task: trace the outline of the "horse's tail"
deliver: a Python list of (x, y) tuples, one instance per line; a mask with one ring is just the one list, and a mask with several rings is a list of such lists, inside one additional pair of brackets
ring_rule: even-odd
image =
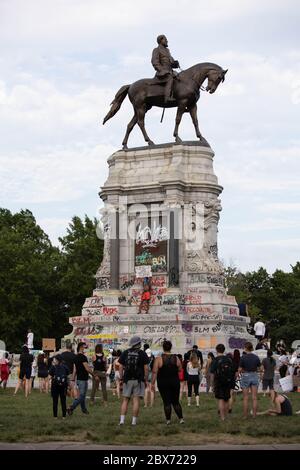
[(105, 117), (103, 121), (103, 125), (111, 118), (117, 113), (120, 108), (122, 103), (127, 95), (130, 85), (125, 85), (120, 88), (111, 104), (111, 108), (107, 115)]

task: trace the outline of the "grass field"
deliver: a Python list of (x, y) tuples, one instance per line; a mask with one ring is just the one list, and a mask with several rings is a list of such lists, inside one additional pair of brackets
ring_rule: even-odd
[[(172, 426), (166, 426), (163, 413), (162, 403), (158, 394), (153, 408), (143, 409), (143, 403), (137, 427), (131, 427), (131, 420), (129, 414), (125, 426), (119, 428), (118, 423), (120, 406), (118, 400), (110, 394), (108, 407), (105, 408), (99, 398), (94, 406), (89, 408), (90, 415), (82, 415), (79, 407), (72, 416), (63, 421), (61, 418), (54, 420), (52, 416), (52, 401), (50, 395), (41, 394), (35, 389), (27, 401), (20, 392), (16, 397), (12, 396), (13, 389), (4, 390), (0, 389), (0, 442), (26, 442), (73, 441), (120, 445), (158, 445), (162, 446), (177, 445), (185, 445), (189, 446), (219, 442), (231, 444), (296, 443), (300, 443), (300, 415), (295, 415), (291, 417), (277, 417), (261, 416), (254, 419), (250, 418), (246, 420), (242, 420), (242, 397), (238, 395), (233, 412), (227, 422), (222, 423), (218, 418), (216, 408), (216, 401), (211, 393), (208, 397), (205, 393), (200, 395), (200, 407), (192, 406), (187, 408), (186, 399), (182, 402), (185, 421), (185, 425), (180, 425), (176, 417), (172, 416)], [(291, 393), (290, 397), (294, 412), (300, 409), (300, 393)], [(269, 399), (259, 396), (259, 410), (263, 411), (269, 407)]]

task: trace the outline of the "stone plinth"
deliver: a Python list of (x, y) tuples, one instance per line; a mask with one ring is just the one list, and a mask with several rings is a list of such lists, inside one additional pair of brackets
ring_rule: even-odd
[[(213, 350), (217, 343), (223, 342), (228, 349), (242, 348), (246, 340), (254, 341), (247, 331), (248, 318), (241, 317), (234, 297), (228, 296), (224, 284), (223, 267), (219, 261), (217, 240), (219, 215), (221, 210), (219, 196), (222, 190), (213, 169), (213, 152), (210, 147), (203, 147), (194, 143), (165, 144), (160, 147), (135, 149), (117, 152), (108, 158), (109, 176), (99, 194), (104, 202), (102, 217), (104, 236), (104, 258), (96, 274), (96, 286), (92, 297), (86, 299), (82, 311), (82, 316), (70, 319), (76, 340), (83, 339), (92, 345), (99, 342), (116, 349), (125, 348), (130, 337), (136, 333), (155, 350), (160, 350), (164, 338), (171, 339), (177, 352), (183, 353), (194, 344), (207, 351)], [(138, 314), (145, 274), (151, 278), (151, 295), (149, 313)]]

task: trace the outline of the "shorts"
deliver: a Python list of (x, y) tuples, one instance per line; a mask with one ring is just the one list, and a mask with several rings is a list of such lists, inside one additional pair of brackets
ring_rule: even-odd
[(242, 389), (251, 388), (249, 387), (254, 386), (258, 387), (259, 383), (259, 378), (257, 372), (245, 372), (241, 374), (240, 384)]
[(24, 379), (24, 376), (28, 381), (31, 377), (31, 366), (28, 368), (22, 369), (20, 370), (19, 379), (22, 380)]
[(128, 398), (132, 396), (144, 397), (145, 390), (145, 386), (144, 382), (140, 382), (137, 380), (129, 380), (125, 383), (123, 383), (123, 397)]
[(215, 398), (220, 400), (229, 401), (231, 394), (231, 388), (227, 386), (226, 387), (222, 387), (216, 384), (215, 383), (214, 390)]
[(274, 379), (263, 379), (262, 382), (262, 387), (263, 391), (266, 391), (268, 388), (268, 386), (270, 390), (274, 390)]

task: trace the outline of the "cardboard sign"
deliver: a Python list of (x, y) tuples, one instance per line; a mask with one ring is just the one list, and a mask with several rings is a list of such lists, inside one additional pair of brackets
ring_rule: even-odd
[(43, 351), (56, 351), (56, 340), (52, 338), (43, 338), (42, 341), (42, 347)]
[(143, 266), (137, 266), (135, 267), (136, 277), (137, 278), (152, 277), (151, 265), (145, 265)]

